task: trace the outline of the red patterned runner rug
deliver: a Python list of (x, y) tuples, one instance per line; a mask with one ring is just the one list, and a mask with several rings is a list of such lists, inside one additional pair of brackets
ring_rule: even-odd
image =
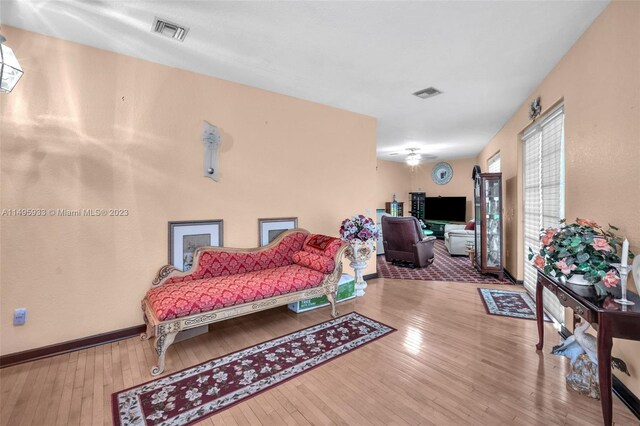
[(187, 425), (192, 424), (320, 365), (397, 330), (353, 312), (337, 318), (248, 348), (146, 383), (112, 394), (112, 410), (115, 425)]

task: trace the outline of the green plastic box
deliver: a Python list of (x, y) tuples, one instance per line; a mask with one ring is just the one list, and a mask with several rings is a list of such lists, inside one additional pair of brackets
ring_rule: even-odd
[[(321, 296), (315, 298), (302, 300), (294, 303), (288, 304), (288, 308), (294, 312), (299, 313), (330, 305), (326, 296)], [(339, 302), (355, 298), (355, 280), (351, 275), (343, 274), (338, 285), (337, 302)]]

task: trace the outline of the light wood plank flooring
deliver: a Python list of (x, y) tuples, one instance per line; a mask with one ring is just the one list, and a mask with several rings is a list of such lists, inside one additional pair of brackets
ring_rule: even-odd
[[(474, 284), (379, 279), (370, 281), (366, 297), (339, 304), (341, 314), (353, 310), (397, 328), (397, 332), (313, 370), (203, 421), (203, 425), (298, 425), (319, 424), (380, 425), (384, 424), (439, 425), (600, 425), (600, 403), (567, 390), (564, 381), (568, 360), (549, 355), (550, 348), (560, 340), (551, 324), (546, 325), (546, 346), (543, 354), (534, 349), (537, 335), (535, 322), (487, 315)], [(70, 425), (111, 424), (110, 393), (153, 379), (148, 372), (156, 360), (152, 342), (131, 338), (124, 341), (7, 368), (0, 370), (1, 390), (1, 425)], [(282, 307), (213, 325), (209, 333), (172, 346), (168, 353), (166, 374), (326, 320), (328, 308), (297, 315)], [(640, 424), (615, 397), (614, 418), (616, 424)]]

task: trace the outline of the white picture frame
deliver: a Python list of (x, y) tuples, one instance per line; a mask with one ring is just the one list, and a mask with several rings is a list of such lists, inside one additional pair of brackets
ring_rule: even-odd
[(190, 269), (192, 265), (193, 255), (197, 248), (203, 246), (223, 246), (223, 220), (201, 220), (197, 221), (173, 221), (169, 222), (169, 263), (182, 271)]
[(258, 242), (259, 246), (265, 246), (275, 239), (278, 235), (287, 230), (298, 228), (298, 217), (291, 217), (289, 218), (264, 218), (258, 219)]

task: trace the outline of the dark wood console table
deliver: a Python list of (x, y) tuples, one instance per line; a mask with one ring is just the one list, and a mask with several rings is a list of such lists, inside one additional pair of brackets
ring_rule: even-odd
[(612, 398), (611, 351), (613, 338), (640, 340), (640, 298), (636, 293), (628, 292), (627, 298), (635, 302), (633, 306), (623, 306), (616, 303), (612, 300), (620, 295), (598, 297), (594, 288), (559, 282), (538, 270), (538, 275), (536, 289), (536, 310), (539, 341), (535, 348), (542, 350), (544, 341), (543, 308), (543, 288), (547, 288), (551, 293), (555, 295), (563, 306), (573, 309), (575, 319), (582, 318), (591, 324), (598, 332), (597, 338), (598, 352), (598, 368), (601, 402), (604, 424), (608, 426), (612, 424)]

